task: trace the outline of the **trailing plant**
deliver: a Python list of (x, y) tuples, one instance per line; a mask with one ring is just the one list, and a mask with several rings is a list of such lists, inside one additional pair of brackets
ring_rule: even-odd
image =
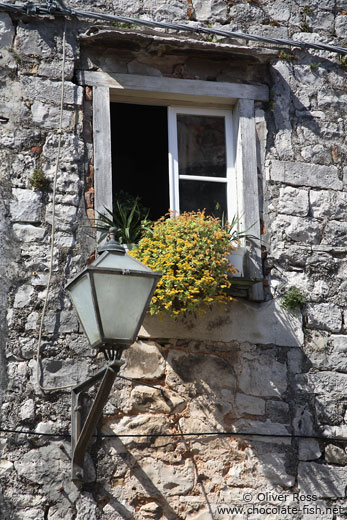
[(48, 191), (50, 184), (50, 182), (46, 177), (42, 169), (35, 168), (37, 169), (34, 169), (33, 173), (29, 180), (33, 188), (34, 188), (41, 191)]
[(99, 241), (103, 240), (108, 233), (110, 228), (115, 228), (115, 234), (117, 239), (120, 244), (136, 244), (140, 239), (144, 231), (148, 229), (151, 223), (148, 219), (149, 209), (145, 208), (141, 202), (139, 196), (135, 197), (125, 192), (121, 191), (115, 195), (115, 202), (113, 210), (105, 208), (106, 214), (98, 212), (99, 217), (95, 221), (95, 229), (101, 232)]
[(285, 294), (282, 298), (281, 301), (281, 306), (285, 309), (289, 311), (294, 311), (297, 309), (302, 307), (306, 302), (306, 298), (304, 294), (296, 287), (291, 287)]
[(187, 313), (204, 312), (208, 306), (214, 303), (226, 304), (233, 299), (226, 293), (231, 284), (229, 278), (230, 274), (235, 271), (228, 258), (232, 249), (228, 232), (222, 228), (220, 220), (207, 215), (202, 211), (184, 213), (174, 218), (172, 214), (161, 218), (152, 224), (151, 228), (140, 241), (137, 248), (129, 253), (155, 271), (161, 271), (163, 275), (158, 285), (151, 302), (150, 309), (150, 314), (167, 313), (172, 317), (177, 318)]

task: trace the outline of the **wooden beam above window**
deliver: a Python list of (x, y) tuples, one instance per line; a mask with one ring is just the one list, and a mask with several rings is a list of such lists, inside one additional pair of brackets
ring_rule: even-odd
[(267, 85), (254, 85), (235, 83), (182, 79), (152, 76), (146, 76), (134, 74), (109, 73), (98, 71), (90, 71), (80, 70), (77, 74), (77, 80), (80, 85), (107, 87), (112, 90), (116, 89), (118, 99), (121, 94), (129, 98), (130, 97), (145, 98), (150, 96), (152, 100), (156, 92), (161, 99), (165, 93), (166, 100), (188, 101), (197, 103), (199, 99), (204, 105), (208, 96), (209, 103), (214, 103), (220, 105), (229, 105), (239, 99), (251, 99), (255, 101), (269, 101), (269, 91)]

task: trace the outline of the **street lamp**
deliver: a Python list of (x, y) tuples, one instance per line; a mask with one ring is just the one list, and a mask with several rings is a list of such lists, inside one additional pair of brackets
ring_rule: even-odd
[[(152, 270), (126, 253), (124, 248), (115, 240), (114, 229), (110, 229), (111, 239), (97, 250), (101, 255), (72, 280), (66, 287), (91, 347), (103, 352), (105, 357), (111, 363), (90, 378), (72, 389), (72, 429), (71, 434), (72, 456), (72, 480), (83, 480), (83, 464), (86, 447), (100, 417), (115, 379), (123, 362), (120, 358), (124, 349), (134, 343), (161, 274)], [(102, 378), (101, 384), (87, 418), (82, 427), (82, 403), (81, 394)]]

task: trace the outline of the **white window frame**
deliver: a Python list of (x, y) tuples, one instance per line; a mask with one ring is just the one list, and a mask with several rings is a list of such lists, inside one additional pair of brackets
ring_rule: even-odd
[[(173, 107), (171, 105), (168, 109), (168, 126), (169, 158), (169, 178), (170, 200), (170, 209), (180, 214), (180, 202), (179, 183), (180, 179), (187, 180), (209, 182), (220, 182), (226, 184), (227, 192), (227, 203), (228, 213), (227, 217), (230, 222), (234, 215), (238, 213), (237, 202), (237, 190), (235, 170), (234, 164), (235, 160), (233, 131), (233, 115), (232, 110), (208, 108)], [(219, 116), (224, 118), (225, 128), (226, 162), (226, 177), (216, 177), (185, 175), (179, 174), (178, 147), (177, 118), (178, 114), (198, 115), (207, 116)]]
[[(155, 104), (167, 106), (179, 106), (219, 108), (233, 111), (233, 138), (235, 158), (235, 177), (237, 200), (236, 206), (241, 229), (252, 228), (252, 234), (260, 238), (260, 224), (257, 167), (257, 154), (254, 101), (269, 101), (268, 87), (264, 85), (251, 85), (236, 83), (214, 82), (160, 77), (88, 71), (80, 71), (77, 75), (79, 84), (93, 87), (93, 118), (95, 210), (103, 212), (105, 207), (112, 207), (111, 127), (110, 122), (110, 100), (120, 102), (146, 104)], [(254, 244), (248, 255), (248, 276), (262, 278), (260, 242)], [(263, 287), (261, 282), (252, 286), (250, 293), (251, 299), (261, 301), (263, 297)]]

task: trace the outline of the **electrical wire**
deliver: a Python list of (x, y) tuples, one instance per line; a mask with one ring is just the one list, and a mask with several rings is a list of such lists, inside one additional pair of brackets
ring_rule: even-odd
[[(175, 438), (180, 437), (193, 437), (216, 436), (233, 436), (237, 437), (239, 436), (243, 437), (248, 436), (261, 437), (280, 438), (303, 439), (316, 439), (328, 442), (347, 442), (347, 438), (337, 437), (327, 437), (315, 435), (278, 434), (272, 434), (249, 432), (224, 432), (217, 431), (213, 432), (201, 432), (173, 433), (127, 434), (94, 434), (93, 437), (110, 438), (152, 438), (171, 437)], [(71, 437), (70, 433), (55, 433), (47, 432), (43, 433), (32, 431), (24, 431), (13, 429), (6, 429), (0, 428), (0, 433), (10, 433), (39, 436), (60, 437)]]
[(52, 2), (46, 7), (41, 4), (36, 4), (29, 2), (20, 5), (16, 4), (9, 4), (5, 2), (0, 2), (0, 8), (33, 16), (38, 15), (51, 15), (72, 16), (112, 22), (116, 22), (125, 23), (133, 25), (167, 29), (172, 30), (205, 34), (222, 36), (227, 38), (238, 39), (267, 43), (283, 46), (283, 45), (305, 49), (309, 48), (347, 55), (347, 49), (342, 47), (319, 43), (302, 42), (288, 39), (274, 38), (234, 31), (228, 31), (200, 26), (193, 26), (168, 22), (162, 22), (151, 20), (146, 20), (106, 14), (63, 7), (53, 6)]
[(55, 219), (55, 210), (56, 200), (57, 182), (60, 160), (62, 139), (63, 129), (62, 131), (65, 78), (66, 32), (66, 19), (64, 19), (64, 23), (62, 41), (62, 70), (61, 83), (59, 120), (57, 133), (58, 137), (58, 143), (53, 183), (52, 204), (52, 218), (50, 242), (49, 269), (46, 291), (40, 322), (37, 347), (36, 359), (37, 363), (36, 368), (36, 376), (37, 384), (42, 392), (47, 392), (68, 389), (70, 389), (78, 383), (76, 382), (72, 384), (58, 387), (44, 387), (41, 383), (42, 372), (41, 367), (41, 356), (40, 354), (42, 342), (42, 336), (44, 324), (44, 320), (46, 313), (50, 291), (54, 260)]

